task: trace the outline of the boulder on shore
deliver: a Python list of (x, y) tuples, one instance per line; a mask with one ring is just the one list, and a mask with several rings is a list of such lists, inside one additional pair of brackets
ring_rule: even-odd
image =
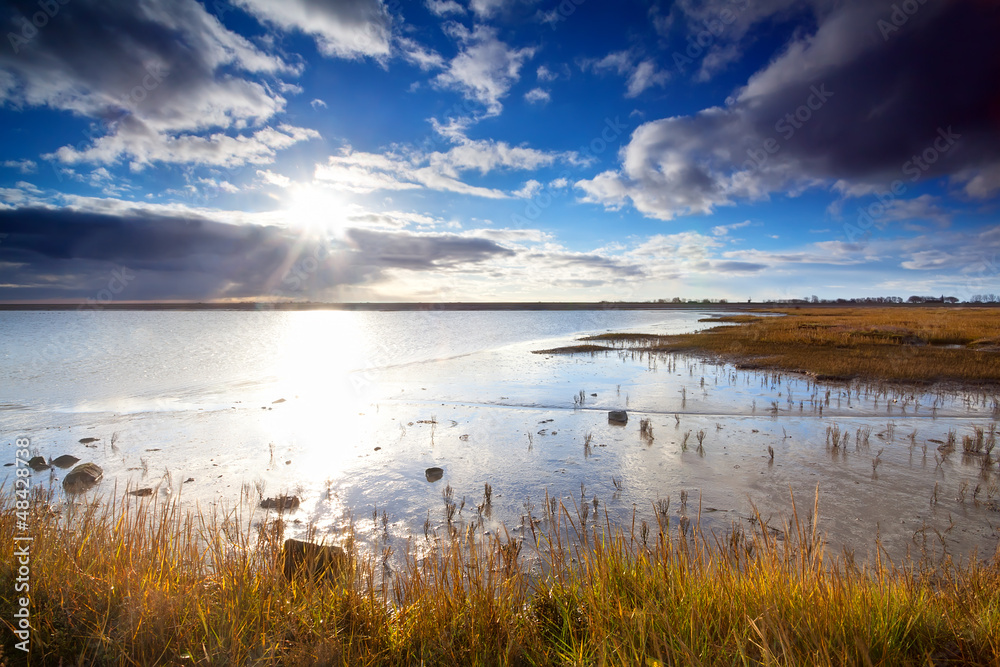
[(444, 470), (439, 467), (430, 467), (425, 470), (425, 477), (428, 482), (432, 483), (440, 480), (443, 476)]
[(71, 455), (65, 454), (50, 461), (51, 465), (64, 469), (72, 466), (80, 460), (79, 458)]
[(280, 512), (285, 511), (291, 511), (297, 509), (300, 504), (300, 499), (296, 496), (277, 496), (279, 497), (267, 498), (261, 501), (260, 507), (266, 509), (275, 509)]
[(50, 466), (46, 463), (44, 456), (35, 456), (28, 460), (27, 466), (37, 473), (43, 470), (49, 469)]
[(628, 418), (627, 411), (623, 410), (613, 410), (608, 412), (608, 419), (609, 423), (616, 424), (627, 424)]
[(82, 493), (88, 490), (100, 482), (103, 477), (103, 469), (94, 463), (88, 462), (76, 466), (64, 479), (62, 484), (66, 492), (72, 494)]
[(313, 578), (321, 577), (331, 580), (347, 566), (348, 562), (347, 554), (341, 547), (329, 545), (322, 545), (288, 538), (283, 545), (283, 572), (286, 579), (291, 580), (297, 575)]
[(129, 495), (140, 497), (147, 497), (153, 495), (153, 489), (149, 487), (137, 489), (129, 492)]

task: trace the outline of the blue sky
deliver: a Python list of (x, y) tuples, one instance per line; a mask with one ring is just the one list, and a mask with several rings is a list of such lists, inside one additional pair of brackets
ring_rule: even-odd
[(4, 38), (0, 52), (0, 301), (153, 300), (641, 300), (678, 297), (735, 299), (978, 294), (1000, 292), (998, 197), (1000, 193), (1000, 7), (980, 0), (703, 0), (602, 2), (598, 0), (142, 0), (13, 0), (0, 7)]

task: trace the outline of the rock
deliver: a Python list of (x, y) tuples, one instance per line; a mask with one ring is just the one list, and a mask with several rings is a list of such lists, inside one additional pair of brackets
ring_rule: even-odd
[(628, 416), (626, 410), (613, 410), (608, 412), (608, 419), (609, 423), (618, 424), (622, 425), (627, 424), (628, 420)]
[(443, 476), (444, 470), (439, 467), (430, 467), (425, 470), (425, 476), (428, 482), (432, 483), (440, 480)]
[(129, 492), (129, 495), (140, 497), (147, 497), (153, 495), (153, 489), (149, 487), (145, 487)]
[(46, 463), (44, 456), (34, 456), (29, 460), (27, 465), (34, 471), (38, 472), (44, 470), (49, 469), (50, 466)]
[(280, 496), (272, 498), (267, 498), (261, 501), (260, 507), (267, 509), (276, 509), (279, 511), (290, 511), (298, 508), (300, 504), (300, 499), (296, 496)]
[(374, 451), (380, 451), (381, 449), (381, 447), (380, 446), (376, 446), (375, 448), (374, 446)]
[(88, 462), (76, 466), (64, 479), (62, 484), (67, 493), (74, 494), (82, 493), (88, 490), (100, 482), (103, 477), (103, 471), (101, 467), (93, 463)]
[(100, 440), (99, 438), (91, 437), (86, 437), (79, 440), (79, 443), (83, 444), (87, 444), (99, 441)]
[(279, 399), (274, 401), (273, 400), (272, 404), (280, 404), (286, 402), (286, 399), (282, 398)]
[(190, 477), (186, 479), (183, 483), (190, 483), (195, 481), (196, 480), (192, 477)]
[(291, 580), (297, 575), (312, 578), (322, 577), (331, 580), (348, 565), (348, 558), (346, 553), (341, 547), (329, 545), (321, 545), (288, 538), (283, 545), (283, 572), (286, 579)]
[(63, 455), (49, 462), (54, 466), (65, 469), (70, 467), (77, 463), (80, 459), (76, 456), (68, 455)]

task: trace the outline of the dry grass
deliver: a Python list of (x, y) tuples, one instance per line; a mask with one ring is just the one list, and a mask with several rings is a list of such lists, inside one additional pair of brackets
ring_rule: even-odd
[(602, 341), (615, 347), (648, 352), (692, 351), (711, 354), (747, 367), (810, 373), (820, 379), (880, 381), (916, 383), (957, 382), (994, 385), (1000, 383), (1000, 309), (952, 307), (946, 308), (908, 307), (904, 308), (804, 308), (772, 311), (785, 313), (784, 318), (742, 315), (721, 317), (712, 321), (739, 323), (687, 335), (665, 336), (638, 334), (606, 334), (585, 338), (589, 345)]
[[(456, 531), (421, 555), (405, 554), (403, 567), (383, 583), (381, 559), (352, 555), (353, 567), (333, 584), (312, 581), (288, 582), (282, 577), (278, 554), (281, 526), (272, 522), (255, 528), (237, 512), (217, 520), (177, 512), (176, 505), (156, 506), (129, 500), (80, 508), (74, 517), (52, 514), (44, 498), (36, 496), (31, 508), (32, 664), (189, 665), (644, 664), (799, 664), (803, 665), (996, 664), (1000, 653), (1000, 563), (897, 568), (881, 561), (866, 569), (824, 560), (815, 524), (795, 517), (779, 536), (757, 516), (749, 529), (717, 538), (698, 535), (684, 518), (673, 527), (666, 509), (656, 512), (655, 524), (628, 533), (594, 521), (584, 530), (581, 510), (546, 502), (545, 523), (522, 544), (511, 538)], [(14, 570), (10, 557), (0, 563), (0, 613), (5, 636), (0, 655), (17, 660), (10, 637)], [(14, 532), (13, 501), (7, 493), (0, 504), (0, 548), (10, 554)], [(543, 573), (529, 576), (523, 562), (533, 556)]]

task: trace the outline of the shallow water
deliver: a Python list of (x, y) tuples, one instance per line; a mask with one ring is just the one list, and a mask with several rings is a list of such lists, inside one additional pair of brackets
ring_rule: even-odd
[[(583, 501), (602, 522), (655, 526), (654, 501), (670, 499), (670, 517), (700, 517), (703, 530), (725, 531), (735, 524), (746, 526), (757, 510), (776, 527), (789, 518), (791, 493), (804, 520), (819, 485), (821, 529), (831, 549), (870, 558), (876, 538), (894, 559), (926, 549), (932, 555), (992, 554), (998, 543), (1000, 468), (982, 468), (982, 456), (962, 456), (962, 436), (995, 427), (996, 405), (993, 395), (930, 391), (883, 393), (857, 386), (817, 384), (805, 377), (743, 371), (685, 356), (647, 358), (625, 353), (568, 356), (536, 355), (530, 351), (569, 343), (579, 335), (615, 330), (675, 333), (697, 329), (705, 311), (579, 311), (575, 312), (285, 313), (202, 312), (10, 313), (0, 314), (0, 425), (8, 442), (24, 435), (48, 459), (67, 453), (103, 466), (106, 479), (94, 493), (148, 486), (205, 510), (235, 504), (245, 488), (255, 498), (295, 492), (304, 502), (288, 516), (290, 536), (316, 525), (319, 535), (337, 535), (352, 520), (362, 542), (401, 547), (408, 538), (448, 532), (443, 491), (452, 488), (455, 528), (482, 521), (482, 530), (525, 534), (527, 516), (543, 517), (545, 492), (577, 513)], [(945, 458), (932, 440), (947, 441), (949, 430), (956, 432), (957, 450)], [(35, 484), (57, 484), (66, 471), (35, 473)], [(607, 411), (628, 409), (627, 426), (608, 424)], [(831, 447), (827, 430), (835, 426), (849, 435), (846, 443)], [(486, 482), (494, 488), (490, 512), (479, 513)], [(443, 479), (430, 484), (423, 473), (432, 465), (444, 469)], [(650, 419), (653, 440), (640, 436), (640, 420)], [(857, 429), (872, 428), (867, 443)], [(80, 438), (101, 438), (87, 447)]]

